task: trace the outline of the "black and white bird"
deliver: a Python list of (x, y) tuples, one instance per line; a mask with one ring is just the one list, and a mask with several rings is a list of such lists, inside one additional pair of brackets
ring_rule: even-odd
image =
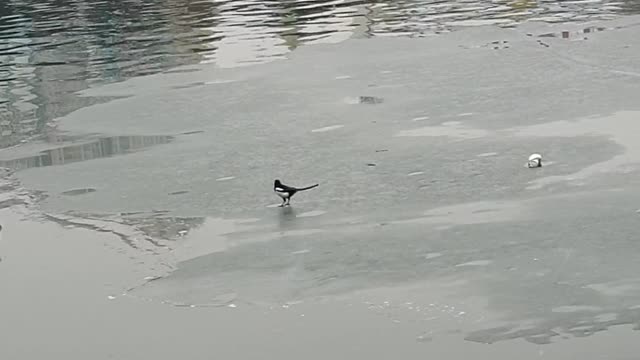
[(297, 188), (289, 186), (282, 184), (280, 180), (276, 179), (274, 182), (274, 191), (281, 199), (282, 197), (283, 203), (279, 206), (282, 207), (286, 205), (290, 205), (290, 200), (297, 192), (311, 189), (316, 187), (320, 184), (316, 184), (309, 186), (301, 188)]

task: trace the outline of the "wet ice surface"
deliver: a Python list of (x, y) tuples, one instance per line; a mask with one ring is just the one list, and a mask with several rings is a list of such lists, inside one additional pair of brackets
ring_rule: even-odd
[[(635, 0), (561, 1), (554, 0), (538, 1), (481, 0), (453, 1), (414, 0), (386, 2), (368, 0), (348, 1), (320, 0), (287, 3), (237, 0), (201, 1), (196, 4), (166, 4), (149, 1), (132, 3), (85, 0), (79, 13), (77, 1), (63, 0), (49, 3), (36, 0), (15, 0), (0, 7), (0, 58), (3, 65), (0, 71), (0, 147), (12, 146), (25, 141), (47, 138), (57, 118), (85, 106), (108, 100), (76, 96), (77, 91), (99, 85), (162, 72), (180, 75), (194, 70), (174, 67), (182, 65), (209, 63), (224, 68), (246, 66), (281, 60), (300, 47), (324, 43), (337, 43), (351, 38), (435, 36), (473, 26), (490, 25), (509, 27), (528, 21), (553, 23), (582, 22), (616, 17), (625, 14), (637, 14), (640, 10)], [(200, 88), (228, 83), (228, 79), (194, 80), (172, 85), (176, 89)], [(569, 32), (564, 30), (542, 35), (582, 41), (586, 30)], [(355, 101), (375, 104), (379, 98), (362, 94)], [(506, 49), (511, 46), (506, 42), (490, 43), (490, 48)], [(332, 74), (336, 80), (352, 79), (351, 74)]]
[[(422, 316), (417, 319), (436, 334), (441, 332), (432, 324), (435, 319), (469, 317), (478, 322), (459, 325), (464, 329), (475, 329), (464, 334), (469, 341), (489, 343), (523, 337), (535, 343), (546, 343), (561, 335), (585, 336), (618, 324), (636, 323), (639, 319), (640, 281), (637, 276), (635, 229), (637, 215), (631, 210), (640, 199), (622, 190), (557, 196), (526, 202), (522, 205), (531, 211), (526, 220), (512, 221), (505, 219), (455, 227), (438, 231), (435, 226), (366, 224), (306, 233), (280, 229), (272, 236), (240, 231), (221, 237), (230, 246), (213, 253), (181, 262), (178, 269), (168, 277), (155, 281), (133, 291), (132, 296), (154, 299), (172, 304), (194, 304), (198, 306), (218, 306), (218, 297), (233, 293), (233, 302), (242, 306), (265, 306), (314, 301), (324, 298), (384, 287), (397, 298), (393, 306)], [(425, 282), (423, 299), (402, 290), (402, 285)], [(447, 297), (431, 290), (428, 285), (442, 281), (451, 281)], [(464, 301), (470, 296), (482, 298), (487, 303), (481, 307)], [(215, 232), (209, 231), (207, 241), (218, 242)], [(386, 314), (388, 309), (380, 301), (381, 311)], [(414, 303), (410, 307), (397, 301)], [(373, 296), (363, 297), (372, 301)]]
[[(204, 131), (126, 155), (25, 170), (16, 174), (25, 185), (50, 195), (41, 205), (49, 213), (67, 213), (60, 223), (115, 232), (129, 246), (154, 252), (178, 268), (167, 276), (133, 288), (128, 295), (176, 305), (213, 306), (279, 306), (358, 294), (374, 297), (367, 292), (387, 288), (410, 314), (430, 308), (421, 320), (427, 330), (436, 318), (474, 319), (461, 325), (461, 336), (478, 343), (520, 338), (542, 344), (564, 334), (585, 336), (617, 324), (638, 323), (640, 299), (636, 234), (639, 206), (638, 149), (630, 134), (638, 132), (635, 120), (640, 114), (637, 53), (636, 18), (604, 24), (609, 30), (589, 34), (589, 41), (571, 42), (561, 38), (544, 37), (549, 46), (540, 46), (537, 35), (558, 30), (537, 24), (515, 29), (482, 28), (426, 39), (377, 39), (302, 50), (288, 61), (236, 71), (202, 68), (199, 72), (164, 75), (93, 90), (85, 94), (138, 95), (75, 112), (60, 121), (61, 128), (76, 133), (125, 134), (178, 134), (196, 129)], [(278, 201), (271, 188), (274, 177), (293, 184), (321, 183), (317, 189), (295, 195), (290, 209), (266, 207)], [(541, 152), (555, 165), (532, 170), (521, 166), (532, 152)], [(238, 80), (209, 86), (175, 88), (181, 83), (193, 83), (195, 78)], [(430, 284), (450, 282), (446, 292), (422, 293), (418, 284)], [(57, 196), (71, 189), (100, 189), (81, 196)], [(385, 99), (375, 103), (345, 102), (362, 96)], [(482, 45), (507, 40), (511, 47), (497, 50)], [(390, 315), (384, 300), (370, 306)], [(479, 304), (463, 304), (470, 296), (482, 299)], [(414, 286), (419, 289), (404, 293), (403, 286)]]

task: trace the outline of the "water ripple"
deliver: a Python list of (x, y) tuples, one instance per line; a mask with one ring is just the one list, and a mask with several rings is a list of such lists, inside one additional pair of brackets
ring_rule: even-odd
[(254, 0), (172, 1), (131, 0), (12, 0), (0, 2), (0, 126), (0, 148), (17, 144), (26, 138), (45, 134), (49, 121), (87, 104), (73, 97), (73, 93), (96, 84), (119, 81), (132, 77), (160, 72), (183, 64), (212, 63), (222, 67), (232, 67), (262, 63), (279, 59), (301, 45), (328, 42), (339, 42), (352, 37), (396, 36), (423, 36), (452, 31), (457, 27), (487, 24), (511, 26), (526, 20), (557, 22), (606, 18), (620, 14), (640, 13), (640, 0), (588, 0), (567, 1), (551, 0), (480, 0), (462, 1), (440, 0), (405, 0), (389, 2), (377, 0), (265, 1)]

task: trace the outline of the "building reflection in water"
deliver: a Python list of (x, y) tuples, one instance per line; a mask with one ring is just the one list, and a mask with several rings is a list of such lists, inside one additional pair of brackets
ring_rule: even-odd
[(303, 44), (338, 42), (355, 37), (390, 36), (420, 36), (449, 31), (458, 23), (473, 20), (510, 26), (526, 20), (558, 22), (596, 20), (616, 15), (640, 12), (637, 0), (568, 1), (552, 0), (541, 2), (530, 0), (477, 0), (461, 1), (405, 0), (389, 1), (367, 0), (223, 0), (201, 1), (177, 0), (139, 0), (133, 1), (103, 0), (0, 0), (0, 148), (13, 146), (24, 140), (40, 139), (46, 134), (49, 122), (77, 109), (108, 100), (77, 96), (77, 92), (92, 86), (165, 71), (180, 65), (211, 63), (221, 67), (231, 67), (261, 63), (284, 58), (290, 52)]
[(47, 150), (35, 155), (16, 159), (0, 161), (0, 166), (18, 170), (29, 168), (60, 165), (106, 157), (127, 153), (156, 145), (165, 144), (173, 140), (173, 136), (116, 136), (114, 137), (97, 138), (92, 140)]

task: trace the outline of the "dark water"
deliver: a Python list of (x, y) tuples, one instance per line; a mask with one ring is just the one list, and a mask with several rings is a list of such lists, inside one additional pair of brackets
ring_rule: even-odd
[(337, 42), (352, 37), (391, 36), (425, 36), (453, 30), (458, 25), (472, 25), (492, 23), (502, 26), (512, 26), (524, 20), (536, 19), (544, 21), (578, 21), (606, 18), (620, 14), (640, 12), (640, 0), (533, 1), (527, 0), (503, 1), (474, 0), (469, 1), (412, 0), (386, 2), (374, 0), (294, 1), (251, 1), (127, 0), (2, 0), (0, 4), (0, 148), (13, 145), (23, 140), (48, 135), (48, 121), (99, 100), (77, 97), (73, 93), (96, 84), (119, 81), (132, 77), (161, 72), (179, 65), (211, 62), (224, 67), (254, 64), (281, 58), (300, 45), (322, 42)]

